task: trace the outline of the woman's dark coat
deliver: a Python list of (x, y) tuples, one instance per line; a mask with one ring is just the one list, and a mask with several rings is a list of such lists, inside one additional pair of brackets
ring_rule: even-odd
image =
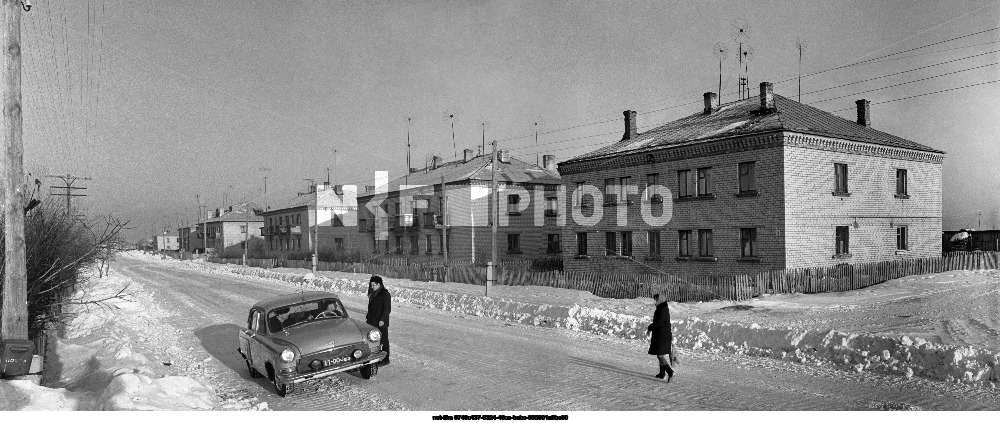
[[(367, 323), (376, 327), (383, 328), (389, 326), (389, 318), (391, 310), (391, 295), (383, 285), (379, 290), (373, 293), (369, 293), (369, 299), (368, 310), (366, 316)], [(384, 326), (379, 326), (379, 321), (383, 322)]]
[(652, 334), (648, 353), (652, 355), (665, 355), (670, 353), (672, 341), (672, 334), (669, 311), (666, 300), (656, 307), (653, 317), (653, 321), (648, 327)]

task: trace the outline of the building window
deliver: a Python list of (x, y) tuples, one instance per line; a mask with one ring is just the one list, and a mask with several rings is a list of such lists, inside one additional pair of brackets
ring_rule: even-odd
[(896, 228), (896, 250), (908, 250), (907, 227), (905, 226), (900, 226)]
[(837, 255), (844, 255), (849, 254), (849, 226), (837, 226), (836, 229), (836, 239), (835, 237), (836, 247), (835, 245)]
[(338, 250), (343, 250), (344, 248), (344, 242), (343, 238), (335, 238), (335, 248)]
[(847, 164), (841, 163), (834, 163), (835, 171), (835, 185), (834, 194), (848, 194), (848, 171)]
[(657, 257), (661, 255), (661, 248), (660, 231), (656, 230), (650, 230), (647, 234), (649, 249), (649, 255), (653, 257)]
[(739, 192), (741, 193), (756, 192), (755, 171), (755, 162), (745, 162), (738, 165)]
[(414, 254), (419, 252), (419, 238), (417, 235), (413, 235), (411, 236), (410, 237), (410, 252)]
[(616, 180), (613, 178), (606, 178), (605, 181), (605, 187), (604, 204), (614, 204), (618, 202), (617, 196), (618, 194), (618, 188), (616, 184)]
[(588, 195), (589, 201), (584, 202), (584, 198), (583, 193), (586, 182), (584, 181), (580, 181), (576, 183), (576, 188), (574, 192), (575, 202), (577, 204), (582, 208), (586, 208), (591, 206), (593, 198)]
[(697, 169), (697, 194), (700, 196), (712, 195), (712, 181), (711, 172), (712, 168), (708, 167), (706, 168), (701, 168)]
[(907, 196), (907, 169), (896, 169), (896, 196)]
[(678, 198), (690, 197), (691, 195), (689, 190), (690, 178), (690, 170), (678, 170), (677, 174), (678, 176)]
[(618, 254), (617, 245), (617, 232), (606, 232), (606, 247), (605, 256), (614, 256)]
[(576, 234), (577, 242), (577, 256), (588, 256), (587, 232), (579, 232)]
[(558, 212), (557, 213), (558, 207), (558, 200), (555, 196), (546, 198), (545, 213), (544, 211), (545, 216), (557, 216)]
[(245, 234), (246, 232), (247, 234), (247, 225), (240, 225), (240, 232)]
[(622, 243), (621, 241), (621, 256), (631, 257), (633, 255), (632, 248), (632, 231), (623, 231), (621, 234)]
[(741, 257), (751, 258), (752, 257), (757, 257), (758, 252), (757, 243), (757, 228), (740, 228), (741, 242)]
[(402, 236), (396, 236), (395, 239), (395, 248), (394, 252), (397, 253), (401, 253), (403, 249), (403, 240)]
[(698, 229), (698, 238), (699, 256), (704, 257), (711, 257), (714, 255), (713, 234), (711, 229)]
[(560, 239), (560, 234), (547, 234), (547, 253), (557, 253), (561, 252)]
[(619, 201), (627, 203), (629, 202), (628, 197), (627, 189), (631, 186), (631, 177), (621, 177), (619, 185), (620, 194), (618, 198)]
[(394, 214), (396, 215), (400, 215), (401, 213), (401, 204), (399, 203), (395, 203), (393, 204), (394, 210)]
[(433, 251), (433, 235), (426, 235), (426, 252), (428, 253), (432, 253)]
[(646, 188), (645, 193), (645, 200), (651, 202), (662, 202), (661, 194), (653, 194), (651, 187), (658, 185), (659, 173), (654, 173), (652, 174), (647, 174)]
[(512, 194), (507, 196), (507, 209), (508, 215), (518, 215), (520, 214), (518, 206), (519, 204), (520, 196), (516, 194)]
[(519, 234), (515, 233), (510, 233), (512, 234), (507, 234), (508, 246), (507, 253), (513, 253), (520, 252), (519, 243)]
[(679, 237), (678, 250), (678, 256), (685, 257), (690, 257), (691, 255), (690, 243), (691, 235), (692, 230), (682, 230), (678, 232)]

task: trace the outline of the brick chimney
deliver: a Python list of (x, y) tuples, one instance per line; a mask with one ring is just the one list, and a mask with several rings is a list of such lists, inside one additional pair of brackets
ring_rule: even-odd
[(510, 163), (510, 159), (509, 150), (504, 149), (498, 151), (498, 158), (499, 162), (504, 163)]
[(772, 83), (768, 82), (760, 82), (760, 108), (762, 111), (767, 110), (771, 110), (775, 109), (775, 106), (773, 94), (773, 88)]
[(543, 168), (550, 171), (556, 171), (555, 155), (543, 155), (542, 158)]
[(469, 149), (464, 149), (463, 162), (468, 162), (474, 158), (473, 150)]
[(857, 123), (866, 127), (871, 127), (870, 105), (870, 101), (865, 99), (861, 99), (856, 101), (857, 109)]
[(704, 98), (704, 114), (710, 114), (713, 110), (713, 105), (717, 99), (717, 94), (712, 92), (707, 92), (703, 94)]
[(623, 140), (628, 140), (636, 137), (637, 133), (637, 112), (630, 110), (626, 110), (624, 113), (625, 128), (625, 132), (623, 136)]
[(431, 169), (436, 169), (440, 167), (443, 163), (443, 157), (433, 156), (432, 161), (432, 165)]

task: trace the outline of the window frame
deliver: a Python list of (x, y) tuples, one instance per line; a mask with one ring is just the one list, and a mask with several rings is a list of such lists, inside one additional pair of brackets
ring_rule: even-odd
[(678, 187), (678, 198), (688, 198), (692, 196), (690, 189), (691, 169), (681, 169), (677, 171)]
[(660, 257), (662, 254), (662, 239), (660, 230), (648, 230), (647, 233), (648, 255), (652, 257)]
[(846, 225), (835, 227), (835, 256), (845, 256), (850, 254), (850, 227)]
[(507, 253), (521, 253), (519, 242), (520, 233), (507, 233)]
[(617, 232), (611, 231), (607, 231), (605, 237), (605, 256), (618, 256), (618, 251)]
[(849, 171), (847, 163), (840, 163), (834, 162), (834, 188), (833, 195), (849, 195)]
[(738, 163), (738, 187), (739, 193), (753, 193), (757, 192), (755, 171), (756, 165), (756, 161), (751, 161), (747, 162), (742, 162)]
[(758, 233), (757, 228), (740, 228), (740, 258), (758, 258), (759, 256)]
[(589, 255), (588, 240), (588, 236), (587, 232), (576, 232), (577, 246), (577, 257), (586, 257)]
[(692, 230), (678, 230), (678, 257), (692, 257), (691, 250), (691, 240)]
[(712, 167), (703, 167), (697, 169), (697, 196), (701, 197), (704, 196), (711, 196), (713, 192)]
[(712, 229), (698, 229), (698, 257), (714, 257), (714, 238)]
[(896, 251), (909, 251), (909, 242), (908, 226), (896, 226)]
[(632, 231), (620, 231), (621, 243), (620, 241), (621, 246), (619, 255), (623, 257), (633, 257), (634, 252), (633, 247)]
[(908, 173), (907, 169), (901, 168), (896, 168), (896, 179), (895, 196), (898, 198), (909, 198), (908, 189)]
[(617, 204), (618, 200), (619, 189), (616, 184), (617, 182), (616, 178), (605, 178), (604, 206), (605, 205)]
[(551, 233), (546, 236), (547, 249), (547, 253), (561, 253), (561, 237), (559, 233), (551, 234)]

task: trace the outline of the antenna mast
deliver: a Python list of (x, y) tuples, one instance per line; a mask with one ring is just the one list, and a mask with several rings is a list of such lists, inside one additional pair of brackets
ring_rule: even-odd
[(802, 39), (797, 39), (796, 45), (798, 52), (798, 100), (801, 104), (801, 71), (802, 57), (807, 47), (806, 41)]
[(717, 42), (714, 47), (715, 51), (713, 52), (719, 61), (719, 84), (717, 102), (717, 107), (721, 107), (722, 89), (722, 62), (727, 58), (728, 52), (726, 46), (721, 42)]
[(731, 22), (731, 31), (733, 39), (739, 46), (738, 54), (739, 70), (748, 70), (740, 78), (740, 99), (749, 98), (748, 66), (744, 67), (744, 62), (748, 63), (753, 51), (748, 44), (750, 38), (748, 32), (750, 25), (744, 18), (737, 18)]

